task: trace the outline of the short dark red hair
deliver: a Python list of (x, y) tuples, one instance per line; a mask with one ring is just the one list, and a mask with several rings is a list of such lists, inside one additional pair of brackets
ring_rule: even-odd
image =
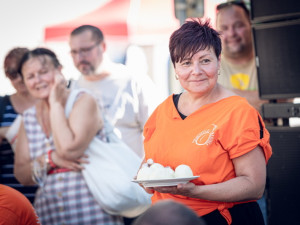
[(196, 19), (191, 19), (185, 22), (180, 28), (173, 32), (170, 38), (169, 47), (170, 54), (173, 65), (175, 66), (175, 63), (180, 62), (187, 57), (191, 57), (195, 54), (201, 50), (212, 48), (216, 54), (217, 58), (220, 56), (222, 48), (221, 42), (220, 35), (217, 31), (212, 28), (208, 19), (202, 22), (200, 18)]

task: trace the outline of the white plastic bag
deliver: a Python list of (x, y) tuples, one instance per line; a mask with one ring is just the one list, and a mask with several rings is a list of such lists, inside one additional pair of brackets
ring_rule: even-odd
[[(127, 145), (116, 136), (110, 123), (104, 118), (104, 132), (108, 141), (109, 142), (101, 141), (98, 137), (94, 137), (87, 149), (85, 153), (89, 156), (89, 163), (82, 166), (86, 167), (81, 171), (89, 188), (96, 200), (107, 213), (114, 215), (120, 215), (126, 217), (135, 217), (139, 215), (151, 206), (151, 194), (146, 193), (144, 189), (132, 181), (138, 170), (142, 161)], [(66, 116), (68, 117), (77, 95), (81, 91), (79, 90), (73, 91), (71, 93), (66, 106)]]
[(91, 192), (104, 210), (109, 213), (115, 215), (121, 215), (127, 217), (136, 217), (145, 211), (151, 204), (151, 195), (145, 192), (145, 190), (138, 185), (132, 182), (131, 181), (136, 174), (141, 163), (141, 159), (130, 149), (113, 134), (112, 132), (108, 135), (110, 142), (106, 143), (96, 138), (91, 142), (86, 152), (89, 157), (90, 163), (86, 165), (84, 170), (82, 172), (85, 179)]

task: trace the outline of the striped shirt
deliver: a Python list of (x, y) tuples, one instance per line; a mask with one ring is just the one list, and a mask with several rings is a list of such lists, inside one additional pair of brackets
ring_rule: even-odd
[[(14, 158), (14, 154), (11, 147), (9, 143), (6, 139), (3, 139), (0, 145), (0, 183), (11, 187), (19, 191), (27, 197), (31, 203), (33, 203), (36, 190), (36, 187), (26, 187), (22, 185), (18, 182), (14, 176), (13, 172)], [(18, 114), (17, 113), (14, 109), (11, 103), (9, 96), (5, 96), (0, 99), (5, 104), (4, 106), (3, 113), (0, 117), (0, 127), (7, 127), (11, 125), (16, 118)], [(6, 98), (6, 101), (4, 101), (4, 98)]]

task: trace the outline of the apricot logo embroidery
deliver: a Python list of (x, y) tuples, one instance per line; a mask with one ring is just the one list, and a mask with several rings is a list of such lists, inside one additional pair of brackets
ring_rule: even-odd
[(211, 125), (211, 130), (210, 128), (205, 130), (204, 130), (197, 135), (194, 139), (192, 143), (195, 143), (197, 145), (210, 145), (212, 143), (214, 136), (214, 131), (216, 130), (217, 126), (218, 125), (212, 124)]

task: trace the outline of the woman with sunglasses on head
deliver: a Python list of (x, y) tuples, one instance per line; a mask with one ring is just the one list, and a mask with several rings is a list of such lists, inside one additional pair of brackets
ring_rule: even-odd
[[(20, 74), (18, 73), (18, 69), (19, 63), (24, 54), (29, 51), (27, 48), (16, 47), (9, 51), (5, 57), (4, 62), (4, 70), (6, 76), (10, 81), (15, 90), (15, 94), (2, 96), (0, 98), (0, 183), (8, 185), (16, 189), (22, 193), (33, 203), (35, 190), (37, 189), (34, 187), (30, 188), (26, 187), (26, 188), (19, 184), (19, 182), (14, 178), (13, 173), (13, 168), (14, 154), (12, 148), (13, 143), (14, 143), (18, 127), (12, 130), (11, 126), (18, 116), (18, 115), (22, 114), (25, 110), (34, 105), (36, 101), (30, 94), (27, 89)], [(8, 130), (12, 138), (8, 138), (7, 134)]]
[(69, 91), (66, 86), (66, 82), (61, 73), (62, 67), (54, 52), (45, 48), (37, 48), (25, 54), (20, 63), (19, 70), (26, 86), (31, 95), (37, 99), (35, 106), (25, 111), (19, 132), (16, 147), (14, 172), (18, 180), (25, 185), (39, 183), (40, 187), (37, 192), (34, 207), (43, 225), (66, 224), (78, 225), (87, 224), (123, 225), (122, 217), (110, 215), (103, 211), (90, 192), (81, 171), (84, 167), (81, 163), (87, 163), (84, 153), (92, 139), (96, 136), (102, 138), (102, 131), (103, 123), (96, 100), (86, 91), (82, 89)]

